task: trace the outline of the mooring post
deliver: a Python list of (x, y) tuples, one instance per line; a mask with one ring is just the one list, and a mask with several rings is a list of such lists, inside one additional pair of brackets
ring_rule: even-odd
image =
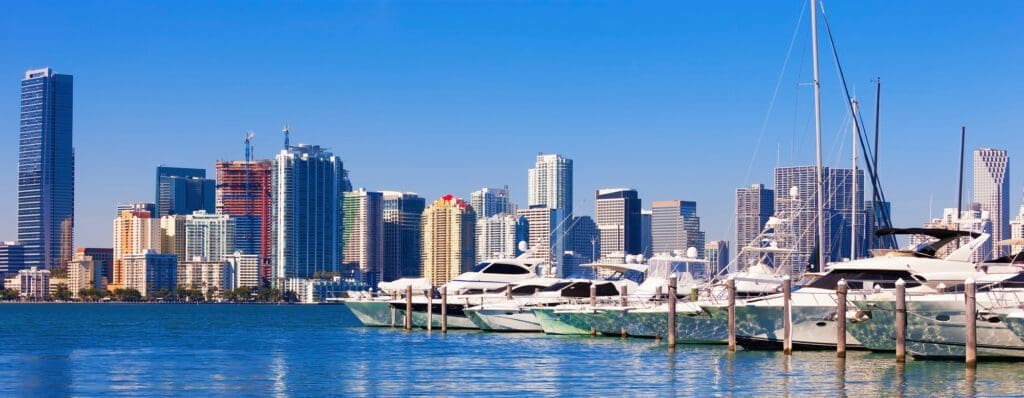
[(655, 298), (660, 301), (662, 298), (662, 286), (657, 286), (655, 290)]
[(965, 329), (966, 334), (965, 343), (966, 365), (971, 368), (976, 367), (977, 357), (977, 353), (976, 349), (977, 341), (977, 333), (976, 288), (976, 281), (969, 277), (965, 282)]
[(729, 276), (726, 281), (728, 293), (728, 349), (731, 353), (736, 351), (736, 313), (735, 309), (736, 301), (736, 288), (734, 276)]
[(512, 290), (513, 288), (511, 284), (508, 284), (506, 288), (505, 295), (507, 300), (511, 300), (512, 298)]
[[(597, 297), (597, 287), (595, 283), (591, 283), (590, 288), (590, 297), (589, 295), (590, 311), (591, 311), (596, 313)], [(597, 333), (596, 327), (591, 326), (590, 333), (591, 336), (595, 336)]]
[(433, 299), (433, 295), (434, 289), (432, 284), (428, 290), (427, 303), (427, 316), (426, 329), (428, 332), (432, 331), (432, 318), (433, 312), (432, 307)]
[(836, 290), (837, 296), (836, 324), (837, 338), (837, 343), (836, 352), (838, 358), (846, 358), (846, 322), (848, 285), (845, 279), (841, 279), (837, 284)]
[(676, 320), (677, 282), (677, 276), (672, 276), (668, 282), (668, 327), (667, 342), (670, 348), (674, 347), (676, 344)]
[(445, 284), (441, 288), (441, 332), (446, 334), (447, 330), (447, 288)]
[(896, 294), (895, 311), (896, 349), (896, 359), (897, 363), (904, 363), (906, 355), (905, 341), (906, 337), (906, 293), (905, 289), (906, 283), (901, 277), (895, 282)]
[(783, 347), (783, 351), (784, 355), (792, 355), (792, 312), (791, 301), (792, 281), (789, 275), (785, 275), (782, 280), (783, 294), (783, 332), (784, 336)]
[[(622, 314), (626, 313), (628, 305), (628, 285), (623, 285), (620, 290), (620, 305), (622, 308)], [(624, 326), (620, 328), (621, 335), (622, 339), (627, 337), (627, 332)]]
[(406, 291), (406, 306), (405, 317), (404, 330), (411, 330), (412, 326), (412, 286), (408, 284)]

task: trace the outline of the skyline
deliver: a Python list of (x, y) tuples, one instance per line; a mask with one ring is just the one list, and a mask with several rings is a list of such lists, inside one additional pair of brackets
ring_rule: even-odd
[[(216, 25), (232, 6), (184, 20), (184, 6), (155, 29), (144, 25), (161, 6), (126, 3), (91, 8), (71, 3), (47, 18), (80, 22), (33, 25), (33, 4), (18, 4), (2, 21), (0, 73), (8, 88), (0, 93), (0, 125), (8, 126), (0, 162), (12, 166), (0, 176), (0, 185), (13, 188), (0, 197), (0, 240), (15, 240), (17, 85), (25, 70), (44, 67), (75, 76), (76, 224), (75, 247), (108, 247), (113, 208), (117, 202), (151, 201), (153, 172), (158, 165), (204, 168), (213, 177), (215, 160), (242, 160), (244, 131), (255, 130), (256, 159), (271, 159), (284, 142), (279, 129), (286, 123), (292, 125), (292, 142), (327, 146), (345, 162), (356, 188), (417, 192), (429, 202), (448, 192), (463, 198), (479, 188), (509, 185), (514, 203), (525, 206), (527, 172), (538, 152), (562, 154), (574, 161), (574, 207), (579, 215), (593, 215), (596, 188), (634, 187), (647, 204), (660, 200), (696, 200), (708, 240), (733, 240), (735, 189), (759, 182), (769, 186), (779, 143), (783, 165), (813, 165), (813, 130), (802, 123), (810, 113), (809, 88), (795, 86), (808, 78), (805, 17), (761, 145), (755, 144), (803, 2), (776, 7), (754, 6), (750, 14), (737, 15), (716, 5), (688, 5), (695, 14), (611, 5), (511, 7), (503, 4), (451, 6), (342, 4), (325, 6), (323, 12), (270, 4), (246, 6), (244, 15), (264, 22), (273, 16), (292, 23), (257, 32), (230, 18)], [(955, 203), (959, 125), (968, 125), (968, 151), (981, 147), (1005, 148), (1012, 160), (1024, 147), (1011, 138), (1020, 128), (1021, 83), (1017, 81), (1021, 55), (1005, 51), (1021, 38), (1012, 22), (995, 18), (1018, 4), (969, 6), (939, 16), (905, 5), (884, 5), (891, 15), (879, 15), (880, 3), (853, 5), (827, 4), (848, 78), (860, 91), (865, 120), (872, 129), (874, 76), (883, 78), (881, 175), (897, 226), (919, 226)], [(849, 136), (830, 57), (822, 56), (826, 166), (848, 167)], [(1010, 209), (1019, 206), (1023, 172), (1010, 171)], [(106, 7), (126, 9), (97, 19), (87, 22)], [(589, 24), (560, 19), (581, 12)], [(140, 33), (132, 39), (115, 34), (128, 28)], [(972, 198), (968, 166), (964, 201)], [(298, 25), (307, 16), (315, 23)], [(445, 27), (459, 17), (457, 28)], [(872, 32), (886, 32), (885, 41)]]

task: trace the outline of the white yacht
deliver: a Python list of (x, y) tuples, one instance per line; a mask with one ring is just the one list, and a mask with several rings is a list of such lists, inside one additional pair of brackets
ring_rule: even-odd
[(468, 308), (464, 310), (470, 319), (482, 330), (504, 332), (542, 332), (543, 328), (533, 313), (533, 308), (542, 308), (554, 306), (564, 303), (589, 299), (591, 286), (595, 287), (596, 296), (602, 299), (613, 296), (619, 296), (622, 286), (628, 286), (637, 287), (636, 283), (626, 279), (604, 280), (580, 279), (553, 279), (554, 283), (534, 294), (527, 296), (515, 297), (505, 301), (485, 304)]
[[(840, 279), (848, 283), (848, 301), (862, 299), (877, 291), (894, 289), (896, 280), (903, 279), (909, 288), (921, 286), (934, 290), (942, 286), (954, 285), (977, 273), (974, 263), (970, 261), (971, 255), (989, 239), (989, 235), (970, 232), (941, 229), (910, 228), (880, 230), (877, 235), (925, 235), (935, 239), (908, 250), (876, 250), (874, 257), (830, 264), (829, 271), (801, 286), (794, 287), (791, 298), (791, 337), (794, 349), (828, 349), (836, 346), (835, 322), (836, 316), (835, 288)], [(783, 295), (779, 293), (763, 297), (738, 301), (736, 305), (737, 342), (746, 348), (779, 348), (783, 342)], [(937, 250), (965, 236), (970, 236), (973, 240), (941, 259), (933, 257)], [(726, 319), (728, 307), (724, 304), (701, 306), (713, 317)], [(860, 342), (848, 332), (846, 338), (847, 348), (860, 349)]]
[[(1024, 253), (1014, 255), (982, 263), (977, 274), (969, 276), (976, 281), (977, 291), (975, 295), (977, 314), (976, 330), (978, 358), (1024, 357), (1024, 342), (1014, 334), (1015, 319), (1010, 315), (1024, 305)], [(964, 357), (966, 313), (963, 283), (941, 288), (938, 293), (920, 289), (909, 289), (906, 298), (907, 317), (906, 336), (907, 351), (913, 356), (921, 358)], [(866, 348), (876, 351), (890, 351), (895, 349), (895, 328), (894, 319), (895, 297), (893, 292), (883, 292), (853, 302), (860, 311), (849, 315), (848, 331), (860, 340)]]

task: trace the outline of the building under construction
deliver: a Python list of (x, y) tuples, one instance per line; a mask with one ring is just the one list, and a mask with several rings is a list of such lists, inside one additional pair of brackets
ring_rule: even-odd
[(248, 254), (258, 254), (261, 259), (261, 276), (269, 279), (270, 240), (271, 232), (271, 170), (272, 162), (268, 160), (252, 160), (250, 161), (217, 161), (216, 166), (217, 179), (216, 200), (216, 213), (229, 215), (236, 218), (235, 249)]

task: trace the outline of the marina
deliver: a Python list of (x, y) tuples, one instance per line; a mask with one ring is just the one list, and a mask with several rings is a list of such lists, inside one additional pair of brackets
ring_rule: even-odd
[[(0, 344), (0, 396), (68, 395), (73, 396), (189, 395), (196, 396), (228, 396), (251, 395), (302, 396), (345, 395), (353, 396), (431, 395), (443, 390), (462, 396), (503, 394), (588, 395), (619, 392), (624, 395), (658, 395), (887, 396), (1014, 395), (1019, 393), (1019, 363), (981, 362), (975, 370), (951, 361), (911, 361), (898, 365), (891, 355), (852, 350), (844, 361), (829, 352), (796, 352), (789, 356), (770, 351), (728, 351), (724, 345), (681, 345), (670, 351), (657, 340), (577, 336), (550, 336), (533, 333), (490, 333), (472, 330), (431, 331), (363, 327), (341, 306), (202, 305), (0, 304)], [(18, 336), (13, 331), (29, 327), (36, 333)]]

